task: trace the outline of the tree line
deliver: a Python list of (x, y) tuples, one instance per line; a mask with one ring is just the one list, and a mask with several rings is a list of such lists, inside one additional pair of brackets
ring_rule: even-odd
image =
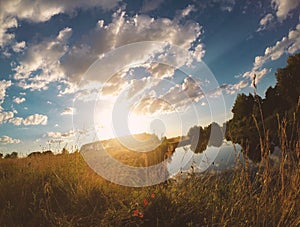
[[(261, 161), (262, 150), (267, 148), (272, 152), (275, 146), (279, 146), (283, 142), (292, 150), (295, 148), (300, 136), (299, 128), (300, 120), (300, 111), (298, 110), (300, 106), (300, 53), (288, 57), (287, 64), (284, 68), (278, 68), (275, 74), (277, 82), (274, 87), (269, 87), (265, 93), (265, 98), (260, 97), (256, 92), (256, 85), (253, 81), (254, 90), (254, 94), (238, 94), (232, 109), (233, 118), (226, 122), (226, 131), (215, 122), (206, 127), (194, 126), (189, 130), (188, 135), (191, 138), (192, 144), (191, 148), (196, 152), (202, 152), (210, 142), (214, 142), (214, 145), (220, 145), (220, 137), (224, 134), (226, 139), (235, 143), (239, 143), (247, 153), (248, 157), (254, 161)], [(213, 127), (217, 132), (215, 136), (211, 136), (211, 131)], [(284, 141), (280, 136), (285, 136)]]

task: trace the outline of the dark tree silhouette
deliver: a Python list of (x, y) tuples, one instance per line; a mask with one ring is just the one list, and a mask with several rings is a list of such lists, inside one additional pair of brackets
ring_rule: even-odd
[(196, 153), (200, 153), (204, 151), (207, 147), (208, 146), (216, 146), (218, 147), (222, 145), (223, 139), (224, 138), (222, 128), (216, 123), (214, 122), (207, 126), (207, 127), (203, 128), (200, 126), (193, 126), (193, 127), (189, 129), (189, 131), (187, 135), (190, 139), (191, 143), (191, 150), (195, 152)]
[(11, 154), (7, 154), (5, 155), (5, 159), (9, 159), (7, 158), (13, 159), (18, 158), (18, 153), (16, 152), (12, 152)]
[(287, 122), (287, 127), (286, 134), (291, 141), (289, 146), (293, 147), (296, 136), (299, 132), (293, 131), (295, 127), (299, 128), (300, 111), (297, 112), (297, 105), (300, 95), (300, 53), (288, 58), (287, 65), (285, 68), (278, 69), (275, 75), (277, 80), (276, 86), (267, 88), (264, 99), (255, 94), (254, 96), (251, 94), (247, 95), (239, 93), (232, 108), (233, 118), (227, 122), (226, 138), (242, 145), (242, 146), (245, 151), (247, 146), (249, 146), (248, 156), (255, 161), (259, 161), (261, 156), (260, 151), (259, 138), (265, 140), (268, 134), (268, 140), (271, 153), (272, 152), (274, 145), (279, 145), (278, 134), (278, 121), (277, 117), (285, 118), (294, 120)]

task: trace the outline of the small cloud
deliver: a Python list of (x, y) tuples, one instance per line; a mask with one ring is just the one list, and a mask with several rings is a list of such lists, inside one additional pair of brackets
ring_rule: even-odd
[(0, 110), (0, 126), (3, 122), (4, 123), (8, 120), (14, 117), (14, 113), (10, 111), (11, 112), (1, 112)]
[(5, 136), (0, 137), (0, 143), (5, 144), (12, 144), (18, 143), (22, 142), (18, 139), (14, 139), (8, 136), (4, 135)]
[(178, 19), (181, 19), (189, 15), (191, 12), (196, 11), (195, 6), (193, 5), (188, 5), (187, 7), (182, 10), (179, 11), (178, 16), (177, 14)]
[(192, 53), (192, 55), (196, 60), (200, 62), (204, 56), (206, 51), (205, 52), (204, 45), (201, 43), (199, 44), (195, 47), (195, 49)]
[(13, 45), (12, 48), (14, 52), (18, 53), (23, 51), (26, 46), (26, 42), (24, 41), (20, 42), (18, 42)]
[(75, 109), (71, 107), (66, 107), (68, 108), (65, 108), (61, 114), (62, 115), (71, 115), (75, 113)]
[(26, 99), (22, 97), (23, 98), (17, 97), (12, 101), (18, 104), (22, 103), (26, 101)]
[(9, 81), (4, 80), (0, 81), (0, 107), (1, 105), (4, 101), (4, 100), (6, 93), (6, 89), (12, 85), (12, 83), (9, 79)]
[(34, 115), (29, 116), (23, 120), (23, 124), (26, 125), (46, 125), (47, 123), (48, 117), (45, 115), (38, 114), (34, 114)]
[(54, 139), (65, 139), (71, 137), (75, 135), (75, 132), (72, 130), (71, 130), (67, 132), (49, 132), (48, 131), (47, 136)]
[(260, 23), (259, 29), (258, 27), (257, 32), (262, 31), (268, 29), (271, 25), (272, 27), (272, 21), (274, 20), (274, 16), (270, 13), (268, 14), (267, 14), (261, 19), (259, 25)]

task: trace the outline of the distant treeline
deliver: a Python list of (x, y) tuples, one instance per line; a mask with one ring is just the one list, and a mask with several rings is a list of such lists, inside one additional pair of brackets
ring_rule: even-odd
[[(47, 150), (45, 151), (39, 151), (31, 152), (31, 153), (26, 156), (28, 157), (36, 157), (44, 155), (54, 155), (54, 154), (51, 150)], [(8, 159), (14, 159), (19, 157), (19, 156), (18, 152), (15, 152), (15, 151), (9, 154), (6, 154), (4, 157), (2, 153), (0, 153), (0, 160), (1, 158)], [(70, 152), (65, 148), (63, 148), (60, 154), (67, 154)]]

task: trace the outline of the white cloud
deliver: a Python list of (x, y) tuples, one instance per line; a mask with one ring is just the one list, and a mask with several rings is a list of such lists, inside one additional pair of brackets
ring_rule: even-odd
[(12, 47), (13, 51), (18, 53), (22, 51), (23, 51), (26, 46), (26, 42), (24, 41), (19, 42), (15, 43)]
[(21, 97), (17, 97), (12, 101), (18, 104), (22, 103), (26, 101), (27, 100), (23, 97), (19, 98)]
[(65, 132), (48, 132), (47, 135), (48, 137), (56, 139), (68, 138), (74, 136), (75, 134), (75, 133), (72, 129), (71, 131)]
[(14, 113), (10, 111), (8, 112), (1, 112), (0, 110), (0, 125), (4, 123), (8, 120), (14, 117)]
[(205, 52), (204, 45), (201, 43), (199, 44), (195, 47), (195, 49), (192, 54), (192, 55), (196, 60), (200, 62), (204, 56), (205, 54)]
[(74, 108), (70, 107), (66, 107), (68, 108), (65, 108), (61, 114), (62, 115), (70, 115), (74, 114), (75, 111)]
[(267, 14), (261, 19), (259, 24), (260, 24), (259, 28), (257, 30), (258, 32), (269, 28), (272, 24), (272, 22), (274, 18), (274, 16), (270, 13)]
[(101, 95), (104, 96), (110, 95), (114, 96), (118, 96), (121, 91), (127, 86), (129, 85), (129, 82), (124, 78), (126, 75), (128, 71), (128, 69), (125, 69), (109, 78), (109, 80), (105, 82), (105, 83), (101, 90)]
[(300, 1), (298, 0), (272, 0), (272, 3), (276, 11), (276, 15), (279, 21), (281, 21), (285, 20), (290, 12), (296, 8), (300, 3)]
[(126, 59), (123, 55), (115, 64), (122, 65), (131, 64), (142, 59), (146, 60), (153, 56), (153, 53), (157, 52), (158, 48), (162, 48), (163, 43), (177, 45), (183, 49), (188, 50), (201, 33), (201, 26), (197, 23), (189, 21), (183, 24), (179, 23), (177, 19), (160, 18), (156, 19), (150, 17), (146, 15), (137, 15), (133, 17), (128, 17), (125, 12), (119, 10), (119, 11), (113, 14), (112, 22), (102, 27), (97, 26), (94, 30), (89, 33), (87, 38), (90, 40), (90, 45), (84, 44), (78, 44), (72, 47), (65, 57), (62, 63), (62, 68), (67, 76), (73, 80), (77, 81), (94, 61), (110, 51), (127, 44), (145, 41), (157, 41), (162, 43), (155, 48), (153, 45), (144, 45), (144, 48), (135, 50), (133, 46), (131, 53), (126, 53)]
[(0, 80), (0, 110), (2, 109), (1, 106), (4, 101), (6, 93), (6, 89), (12, 85), (11, 81), (2, 80), (1, 82)]
[(168, 113), (176, 111), (183, 111), (192, 103), (196, 103), (204, 97), (204, 94), (200, 87), (199, 82), (194, 80), (192, 77), (186, 77), (182, 84), (177, 84), (173, 87), (169, 89), (166, 93), (158, 97), (148, 96), (141, 99), (135, 107), (135, 111), (137, 114), (150, 115), (161, 113)]
[(7, 32), (9, 28), (17, 27), (18, 23), (16, 17), (19, 20), (27, 20), (33, 22), (44, 22), (49, 20), (53, 16), (62, 13), (71, 13), (80, 8), (84, 9), (96, 7), (100, 7), (105, 10), (110, 10), (117, 6), (119, 0), (84, 0), (86, 1), (78, 0), (71, 1), (51, 0), (52, 1), (44, 0), (21, 0), (23, 1), (15, 0), (1, 0), (0, 19), (0, 47), (3, 47), (13, 39), (14, 39), (14, 34)]
[(12, 118), (8, 121), (11, 123), (17, 126), (20, 126), (23, 122), (23, 118), (17, 117), (13, 118)]
[(263, 56), (256, 56), (251, 70), (244, 73), (242, 77), (252, 80), (254, 76), (255, 74), (256, 78), (255, 83), (258, 84), (261, 79), (268, 73), (269, 73), (271, 69), (268, 69), (263, 67), (266, 63), (270, 61), (274, 61), (278, 59), (284, 54), (294, 54), (298, 51), (300, 50), (300, 24), (298, 24), (295, 29), (290, 31), (287, 36), (283, 37), (281, 40), (276, 42), (275, 45), (266, 48)]
[[(24, 89), (39, 90), (46, 90), (48, 84), (54, 81), (58, 81), (64, 77), (64, 75), (60, 68), (60, 58), (65, 54), (68, 49), (67, 41), (70, 37), (72, 33), (72, 29), (67, 27), (60, 31), (58, 35), (54, 38), (45, 40), (40, 43), (29, 46), (25, 54), (25, 58), (20, 61), (19, 65), (14, 68), (15, 74), (13, 78), (20, 81), (16, 84)], [(34, 77), (30, 76), (34, 73), (38, 73)]]
[(27, 126), (28, 125), (46, 125), (48, 120), (48, 117), (45, 115), (38, 114), (34, 114), (24, 118), (18, 117), (12, 118), (8, 121), (11, 123), (17, 126), (18, 126), (22, 124)]
[(45, 115), (37, 114), (33, 114), (35, 115), (31, 115), (27, 117), (23, 120), (23, 124), (26, 125), (46, 125), (47, 123), (48, 117)]
[[(100, 20), (92, 31), (87, 34), (85, 38), (91, 41), (88, 43), (79, 43), (69, 48), (68, 42), (73, 30), (69, 28), (62, 29), (56, 37), (47, 39), (38, 44), (29, 45), (25, 51), (24, 57), (14, 69), (15, 71), (14, 79), (18, 80), (17, 85), (23, 89), (40, 90), (46, 90), (51, 82), (58, 81), (62, 84), (66, 85), (65, 89), (60, 91), (59, 95), (74, 93), (76, 92), (76, 97), (87, 95), (93, 93), (97, 94), (99, 87), (90, 87), (91, 91), (78, 87), (77, 83), (88, 68), (94, 61), (102, 57), (108, 52), (124, 45), (144, 41), (157, 41), (160, 43), (156, 46), (152, 44), (144, 45), (144, 48), (136, 47), (132, 47), (132, 51), (121, 56), (117, 60), (112, 63), (117, 65), (106, 65), (109, 70), (122, 66), (133, 64), (136, 62), (151, 60), (155, 54), (161, 53), (161, 58), (167, 58), (164, 54), (165, 48), (168, 44), (175, 45), (187, 51), (191, 48), (193, 43), (197, 40), (201, 34), (201, 27), (198, 23), (187, 21), (183, 23), (179, 23), (177, 18), (172, 19), (166, 18), (161, 18), (155, 19), (145, 15), (137, 15), (131, 18), (119, 9), (113, 16), (112, 22), (104, 25), (104, 21)], [(153, 64), (147, 68), (152, 77), (161, 79), (172, 76), (174, 72), (173, 68), (169, 66), (161, 64)], [(105, 88), (110, 94), (126, 85), (130, 84), (134, 87), (141, 87), (133, 81), (126, 81), (122, 76), (113, 81), (108, 81)], [(200, 42), (190, 53), (196, 60), (200, 61), (205, 53), (203, 46)], [(190, 56), (177, 54), (172, 57), (176, 66), (185, 64)], [(189, 6), (181, 11), (182, 17), (187, 15), (194, 9), (193, 6)], [(47, 17), (34, 17), (40, 20)]]
[[(18, 24), (16, 18), (9, 16), (8, 16), (4, 18), (1, 15), (1, 10), (0, 8), (0, 48), (7, 44), (8, 43), (15, 38), (15, 35), (6, 31), (11, 28), (17, 27)], [(1, 7), (2, 9), (3, 8), (2, 1), (1, 3)]]
[(272, 60), (272, 61), (276, 60), (282, 56), (284, 54), (293, 54), (300, 49), (300, 24), (298, 24), (295, 29), (290, 31), (287, 36), (283, 37), (280, 41), (277, 41), (275, 45), (270, 47), (265, 48), (265, 54), (262, 56), (258, 56), (255, 58), (254, 67), (253, 69), (256, 70), (262, 67), (268, 60)]
[(170, 77), (174, 76), (173, 75), (175, 70), (173, 66), (159, 63), (152, 63), (147, 69), (147, 70), (151, 75), (151, 77), (158, 79), (162, 79)]
[(196, 11), (196, 9), (194, 5), (188, 5), (187, 7), (182, 10), (179, 10), (177, 13), (177, 19), (179, 19), (179, 20), (188, 16), (191, 12)]
[(18, 139), (14, 139), (8, 136), (4, 135), (5, 136), (0, 137), (0, 143), (5, 144), (10, 144), (18, 143), (22, 142)]
[(243, 80), (239, 81), (239, 82), (235, 84), (231, 84), (223, 85), (220, 87), (228, 94), (234, 94), (244, 88), (248, 86), (248, 84), (249, 84), (247, 80)]

